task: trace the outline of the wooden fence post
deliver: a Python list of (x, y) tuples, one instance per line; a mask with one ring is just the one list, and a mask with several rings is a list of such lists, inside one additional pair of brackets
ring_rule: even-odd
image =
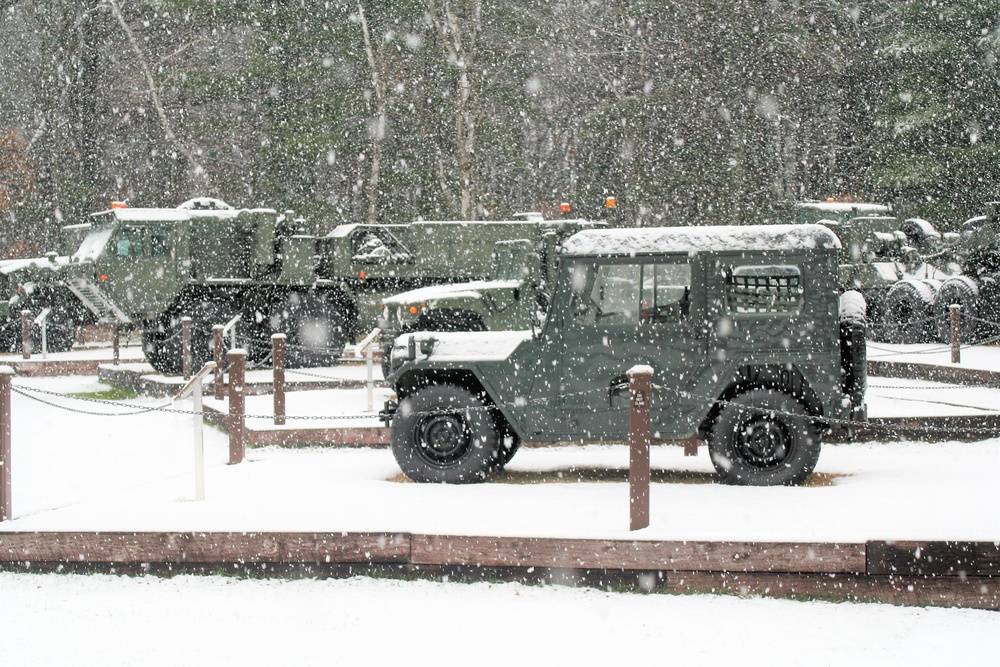
[(237, 464), (243, 461), (245, 453), (245, 438), (246, 434), (245, 411), (245, 366), (247, 354), (245, 350), (231, 350), (226, 353), (229, 367), (229, 439), (230, 449), (229, 464)]
[(11, 486), (12, 482), (11, 459), (11, 383), (14, 372), (10, 366), (0, 366), (0, 523), (12, 518), (12, 493)]
[(31, 328), (32, 320), (30, 311), (26, 310), (21, 310), (22, 324), (22, 355), (23, 359), (30, 359), (32, 350), (31, 335)]
[(182, 346), (182, 372), (184, 380), (190, 380), (192, 373), (192, 318), (186, 316), (181, 318)]
[(630, 530), (639, 530), (649, 526), (650, 514), (650, 392), (653, 370), (650, 366), (638, 365), (628, 371), (630, 404), (629, 433), (630, 462), (629, 469), (630, 511)]
[(959, 304), (952, 304), (949, 306), (950, 312), (950, 326), (951, 348), (951, 363), (956, 364), (960, 363), (961, 359), (961, 314), (962, 306)]
[(273, 372), (273, 393), (274, 425), (282, 425), (286, 424), (285, 384), (286, 344), (286, 334), (273, 334), (271, 338), (272, 346)]
[(212, 331), (213, 357), (216, 365), (213, 384), (214, 390), (214, 397), (218, 400), (222, 400), (224, 395), (225, 379), (224, 366), (224, 334), (223, 336), (224, 325), (218, 324), (213, 326)]

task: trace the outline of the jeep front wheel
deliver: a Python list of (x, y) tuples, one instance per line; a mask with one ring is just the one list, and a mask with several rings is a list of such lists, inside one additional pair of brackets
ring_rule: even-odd
[(788, 395), (772, 390), (754, 390), (737, 396), (723, 406), (715, 423), (709, 448), (713, 464), (725, 483), (756, 486), (801, 484), (812, 473), (818, 460), (820, 449), (819, 432), (800, 403)]
[(392, 423), (391, 442), (393, 454), (403, 472), (415, 482), (454, 483), (470, 483), (483, 481), (489, 471), (495, 467), (498, 457), (499, 437), (488, 408), (482, 400), (464, 388), (450, 385), (432, 385), (419, 390), (401, 402)]

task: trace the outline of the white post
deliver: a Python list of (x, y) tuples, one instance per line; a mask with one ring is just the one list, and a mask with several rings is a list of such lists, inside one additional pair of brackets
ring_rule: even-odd
[(216, 369), (215, 361), (209, 361), (203, 366), (174, 397), (174, 401), (181, 400), (190, 394), (193, 398), (194, 421), (193, 426), (194, 441), (195, 501), (204, 500), (205, 494), (204, 464), (203, 423), (203, 383), (207, 375)]
[(47, 358), (47, 318), (51, 311), (51, 307), (45, 307), (33, 321), (40, 326), (41, 332), (41, 343), (42, 357), (43, 359)]
[(203, 392), (202, 381), (197, 381), (193, 387), (194, 418), (193, 422), (194, 444), (195, 493), (195, 501), (205, 500), (205, 483), (203, 429)]
[(368, 410), (369, 413), (373, 411), (374, 397), (373, 357), (372, 352), (372, 347), (376, 342), (380, 333), (380, 328), (374, 328), (359, 345), (357, 348), (365, 354), (367, 370)]
[(372, 347), (373, 347), (370, 343), (366, 348), (365, 352), (367, 372), (367, 412), (373, 412), (374, 398), (373, 358)]

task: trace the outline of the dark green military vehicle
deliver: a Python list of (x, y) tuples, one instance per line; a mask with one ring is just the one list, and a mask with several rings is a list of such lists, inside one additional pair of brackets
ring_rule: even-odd
[(820, 225), (588, 230), (564, 241), (548, 317), (540, 329), (516, 332), (422, 332), (399, 336), (393, 348), (389, 378), (398, 396), (383, 413), (392, 425), (392, 450), (403, 471), (416, 482), (479, 482), (508, 462), (522, 442), (625, 441), (628, 427), (627, 371), (640, 363), (654, 368), (651, 414), (654, 439), (668, 441), (696, 436), (708, 441), (714, 466), (726, 482), (759, 485), (800, 483), (810, 475), (819, 457), (821, 434), (827, 429), (865, 416), (865, 303), (857, 291), (840, 296), (837, 281), (838, 238)]
[(336, 362), (346, 345), (375, 326), (378, 302), (391, 294), (420, 287), (485, 278), (490, 274), (490, 253), (496, 243), (515, 239), (536, 238), (571, 221), (544, 221), (541, 216), (505, 221), (417, 221), (405, 224), (343, 224), (322, 235), (310, 234), (305, 220), (288, 211), (283, 214), (273, 209), (236, 209), (216, 199), (198, 198), (174, 208), (128, 208), (120, 205), (91, 216), (91, 222), (79, 230), (86, 234), (72, 256), (0, 265), (0, 296), (9, 295), (6, 306), (0, 302), (0, 343), (12, 346), (20, 327), (19, 311), (26, 308), (34, 315), (46, 308), (51, 311), (49, 333), (68, 349), (78, 324), (103, 321), (142, 329), (144, 355), (157, 371), (174, 374), (181, 371), (181, 320), (191, 317), (195, 367), (209, 357), (212, 325), (236, 322), (236, 344), (247, 349), (252, 362), (266, 359), (274, 332), (288, 335), (288, 363), (293, 366), (323, 366)]

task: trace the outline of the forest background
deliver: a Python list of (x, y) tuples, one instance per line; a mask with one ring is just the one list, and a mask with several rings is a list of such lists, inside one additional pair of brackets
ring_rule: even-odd
[[(564, 200), (582, 217), (608, 218), (621, 225), (720, 224), (782, 219), (782, 202), (829, 197), (891, 203), (897, 215), (924, 217), (946, 232), (998, 199), (1000, 0), (767, 1), (539, 0), (0, 0), (0, 255), (33, 255), (55, 246), (61, 225), (77, 223), (118, 199), (135, 206), (173, 206), (193, 196), (214, 196), (238, 207), (289, 208), (306, 215), (317, 233), (346, 222), (400, 223), (416, 219), (503, 219), (526, 209), (555, 215)], [(605, 211), (605, 197), (616, 196), (619, 209)]]

